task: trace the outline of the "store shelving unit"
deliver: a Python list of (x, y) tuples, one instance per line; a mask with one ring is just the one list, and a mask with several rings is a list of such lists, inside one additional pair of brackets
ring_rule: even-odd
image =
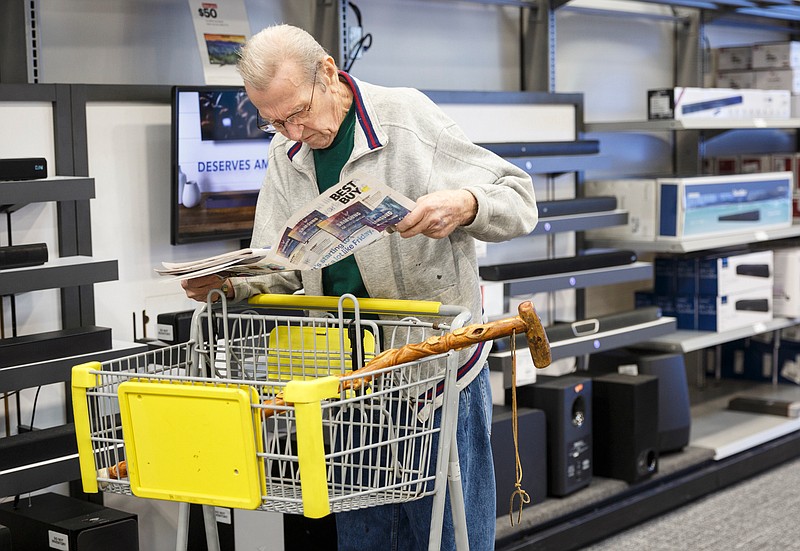
[[(49, 260), (42, 265), (0, 270), (0, 297), (36, 291), (59, 289), (61, 297), (61, 329), (83, 328), (95, 325), (95, 316), (93, 284), (118, 279), (118, 265), (116, 260), (94, 258), (91, 253), (91, 227), (88, 202), (95, 197), (95, 181), (90, 177), (55, 175), (41, 180), (0, 182), (0, 203), (6, 211), (12, 213), (35, 203), (56, 203), (58, 256), (49, 251)], [(34, 430), (0, 438), (0, 496), (9, 496), (80, 478), (73, 427), (69, 422), (72, 408), (66, 407), (67, 424)], [(0, 392), (6, 396), (25, 389), (70, 382), (72, 366), (90, 360), (103, 361), (146, 351), (145, 345), (113, 340), (110, 349), (87, 353), (64, 350), (64, 356), (44, 361), (24, 362), (0, 368)], [(52, 103), (56, 150), (55, 171), (75, 172), (70, 94), (67, 85), (0, 85), (0, 101), (37, 101)]]

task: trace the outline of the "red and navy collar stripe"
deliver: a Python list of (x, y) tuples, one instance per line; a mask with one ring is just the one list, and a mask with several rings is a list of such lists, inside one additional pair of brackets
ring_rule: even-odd
[(373, 150), (382, 146), (374, 127), (368, 114), (359, 88), (354, 79), (346, 72), (340, 70), (339, 74), (350, 87), (353, 93), (353, 101), (360, 124), (366, 136), (369, 147)]
[(302, 146), (302, 142), (298, 141), (288, 149), (287, 156), (289, 157), (290, 161), (293, 160), (294, 156), (298, 153)]
[[(364, 104), (363, 98), (356, 82), (349, 74), (343, 71), (339, 71), (339, 74), (348, 85), (353, 93), (353, 100), (359, 122), (365, 134), (369, 146), (371, 150), (375, 149), (382, 146)], [(287, 155), (291, 161), (302, 147), (302, 142), (296, 142), (287, 150)]]

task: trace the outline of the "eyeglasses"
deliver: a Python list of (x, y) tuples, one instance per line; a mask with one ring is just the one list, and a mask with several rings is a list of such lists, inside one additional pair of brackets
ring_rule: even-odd
[(306, 107), (290, 115), (284, 120), (280, 120), (270, 121), (263, 118), (257, 111), (257, 119), (256, 124), (259, 129), (266, 133), (272, 133), (281, 132), (285, 130), (287, 124), (298, 125), (303, 123), (311, 112), (316, 84), (317, 70), (315, 69), (312, 85), (312, 92), (308, 103)]

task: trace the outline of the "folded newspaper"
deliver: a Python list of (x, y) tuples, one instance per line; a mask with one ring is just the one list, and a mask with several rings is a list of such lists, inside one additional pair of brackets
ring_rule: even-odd
[(386, 185), (363, 173), (356, 173), (353, 177), (326, 190), (312, 203), (296, 212), (289, 218), (278, 243), (269, 248), (246, 248), (190, 262), (162, 262), (162, 268), (156, 268), (157, 273), (177, 279), (187, 279), (212, 274), (224, 276), (254, 276), (290, 270), (320, 269), (338, 261), (393, 231), (393, 227), (414, 208), (415, 203)]

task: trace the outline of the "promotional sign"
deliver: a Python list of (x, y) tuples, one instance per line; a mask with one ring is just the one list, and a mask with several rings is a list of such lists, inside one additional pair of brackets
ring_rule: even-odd
[(250, 36), (249, 24), (243, 0), (217, 0), (213, 2), (205, 2), (194, 0), (188, 0), (194, 23), (198, 47), (204, 70), (206, 84), (220, 84), (241, 85), (242, 81), (235, 67), (238, 60), (238, 51)]

